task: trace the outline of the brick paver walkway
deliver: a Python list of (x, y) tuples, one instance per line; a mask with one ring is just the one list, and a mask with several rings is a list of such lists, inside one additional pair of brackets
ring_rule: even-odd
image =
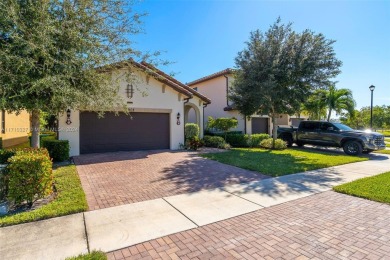
[(255, 212), (164, 237), (110, 253), (108, 255), (109, 259), (390, 259), (390, 205), (370, 201), (329, 191), (275, 206), (259, 210)]
[(90, 210), (98, 209), (170, 196), (185, 193), (195, 192), (201, 190), (222, 187), (228, 184), (247, 182), (263, 179), (268, 177), (260, 174), (199, 157), (194, 153), (166, 151), (139, 151), (135, 152), (125, 152), (84, 155), (74, 158), (87, 199)]

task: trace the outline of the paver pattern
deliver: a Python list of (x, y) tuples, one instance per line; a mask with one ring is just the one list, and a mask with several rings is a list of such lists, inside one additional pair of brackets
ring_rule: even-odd
[(153, 199), (185, 193), (195, 192), (206, 189), (218, 188), (230, 184), (247, 182), (264, 179), (269, 177), (254, 172), (242, 169), (199, 157), (196, 153), (186, 152), (165, 151), (146, 151), (124, 152), (82, 155), (74, 158), (84, 191), (86, 193), (89, 209), (93, 210)]
[(117, 260), (122, 259), (390, 259), (390, 205), (383, 204), (329, 191), (264, 209), (247, 214), (186, 231), (167, 236), (120, 250), (108, 253), (108, 258)]

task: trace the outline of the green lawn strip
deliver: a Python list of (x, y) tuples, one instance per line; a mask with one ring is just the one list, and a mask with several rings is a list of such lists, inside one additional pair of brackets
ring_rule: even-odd
[(0, 226), (5, 226), (12, 225), (55, 217), (67, 215), (74, 213), (86, 211), (88, 207), (83, 189), (82, 188), (78, 174), (74, 165), (58, 167), (54, 172), (55, 185), (58, 193), (56, 199), (50, 203), (30, 212), (23, 212), (18, 214), (0, 217)]
[(370, 177), (363, 178), (355, 181), (337, 186), (333, 188), (336, 192), (338, 192), (379, 202), (390, 203), (390, 171), (382, 174)]
[(383, 150), (374, 151), (374, 153), (383, 154), (390, 154), (390, 150), (385, 149)]
[(386, 137), (390, 137), (390, 130), (387, 130), (383, 131), (378, 131), (378, 133), (380, 133), (384, 135)]
[(105, 253), (100, 251), (92, 251), (92, 252), (88, 254), (84, 254), (74, 257), (66, 258), (66, 260), (107, 260), (107, 257)]
[(349, 156), (340, 154), (334, 154), (329, 152), (313, 151), (308, 151), (297, 149), (275, 150), (269, 150), (254, 148), (250, 149), (246, 148), (236, 148), (227, 152), (221, 153), (214, 153), (202, 154), (203, 157), (227, 164), (273, 176), (279, 176), (301, 172), (323, 168), (344, 164), (368, 160), (368, 158), (364, 157)]

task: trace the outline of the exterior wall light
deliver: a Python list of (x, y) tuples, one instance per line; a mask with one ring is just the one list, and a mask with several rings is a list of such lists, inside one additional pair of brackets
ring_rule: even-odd
[(177, 113), (177, 125), (180, 125), (180, 113)]
[(69, 109), (67, 109), (66, 113), (67, 117), (66, 124), (69, 125), (72, 123), (70, 119), (71, 115), (71, 110)]

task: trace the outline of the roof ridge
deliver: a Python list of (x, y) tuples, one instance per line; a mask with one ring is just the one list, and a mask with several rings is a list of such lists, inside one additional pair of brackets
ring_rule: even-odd
[(228, 74), (230, 74), (234, 72), (235, 70), (231, 68), (226, 68), (226, 69), (216, 72), (206, 76), (200, 78), (190, 82), (186, 83), (189, 86), (197, 84), (214, 78)]

